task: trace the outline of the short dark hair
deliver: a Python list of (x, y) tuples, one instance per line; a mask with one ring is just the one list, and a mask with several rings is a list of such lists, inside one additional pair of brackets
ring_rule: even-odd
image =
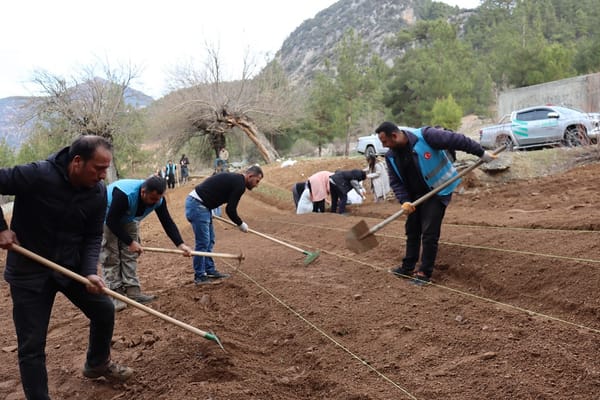
[(81, 135), (74, 140), (69, 148), (68, 159), (69, 162), (73, 160), (75, 156), (79, 155), (84, 162), (90, 160), (93, 156), (98, 147), (103, 147), (112, 152), (113, 146), (106, 138), (95, 135)]
[(378, 134), (382, 132), (387, 136), (391, 136), (394, 132), (400, 132), (400, 130), (397, 125), (391, 122), (387, 121), (383, 122), (380, 126), (376, 128), (375, 132)]
[(161, 195), (166, 191), (167, 184), (165, 179), (161, 177), (157, 176), (151, 176), (144, 181), (142, 185), (142, 189), (144, 189), (148, 192), (155, 192)]
[(246, 169), (246, 174), (251, 175), (264, 177), (263, 171), (262, 170), (259, 166), (255, 165), (252, 165)]

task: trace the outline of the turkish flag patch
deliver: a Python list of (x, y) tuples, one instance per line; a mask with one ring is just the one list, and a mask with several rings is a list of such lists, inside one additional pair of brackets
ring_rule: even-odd
[(425, 152), (424, 154), (424, 158), (428, 160), (432, 157), (432, 154), (429, 152)]

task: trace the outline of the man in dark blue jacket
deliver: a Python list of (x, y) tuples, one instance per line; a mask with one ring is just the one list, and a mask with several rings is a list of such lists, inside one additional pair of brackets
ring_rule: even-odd
[(334, 213), (345, 214), (346, 210), (346, 205), (348, 198), (348, 194), (353, 188), (364, 200), (364, 189), (360, 186), (360, 182), (366, 179), (366, 172), (358, 169), (354, 169), (352, 170), (339, 170), (329, 177), (331, 198), (331, 212)]
[[(104, 377), (121, 381), (128, 379), (134, 373), (130, 368), (119, 366), (110, 360), (110, 347), (114, 325), (114, 307), (110, 299), (101, 292), (105, 282), (96, 274), (102, 236), (102, 229), (106, 206), (106, 189), (102, 182), (112, 159), (112, 145), (100, 136), (80, 136), (71, 145), (50, 156), (47, 160), (0, 170), (0, 194), (15, 196), (10, 230), (0, 211), (0, 247), (9, 250), (4, 276), (10, 287), (13, 304), (13, 316), (18, 342), (18, 355), (22, 384), (27, 399), (49, 399), (48, 391), (45, 349), (48, 326), (55, 295), (60, 291), (90, 319), (89, 343), (83, 375), (90, 378)], [(86, 277), (92, 283), (86, 286), (61, 275), (31, 259), (10, 250), (12, 244), (19, 244), (30, 251)]]
[(406, 253), (401, 265), (391, 271), (402, 277), (412, 277), (422, 248), (420, 269), (414, 274), (413, 284), (425, 284), (430, 282), (437, 253), (442, 221), (453, 191), (461, 180), (457, 180), (428, 200), (416, 207), (412, 203), (429, 192), (457, 175), (456, 171), (447, 156), (446, 150), (461, 150), (479, 157), (487, 163), (497, 157), (485, 151), (480, 144), (461, 134), (435, 128), (427, 127), (411, 130), (402, 130), (394, 123), (384, 122), (375, 131), (384, 146), (390, 148), (385, 156), (392, 190), (408, 216), (405, 223), (406, 239)]

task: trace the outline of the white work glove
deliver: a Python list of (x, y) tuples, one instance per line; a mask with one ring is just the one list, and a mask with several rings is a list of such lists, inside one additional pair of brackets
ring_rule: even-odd
[(242, 232), (247, 233), (249, 228), (248, 229), (248, 225), (244, 222), (241, 223), (243, 224), (238, 225), (238, 227)]
[(366, 175), (366, 177), (371, 179), (376, 178), (379, 176), (379, 173), (370, 173)]
[(480, 159), (485, 163), (488, 163), (496, 159), (498, 156), (487, 151), (485, 151), (483, 155), (482, 155)]

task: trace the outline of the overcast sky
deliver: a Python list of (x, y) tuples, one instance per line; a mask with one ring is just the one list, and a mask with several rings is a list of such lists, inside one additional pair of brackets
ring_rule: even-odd
[[(109, 64), (115, 67), (130, 64), (140, 69), (139, 78), (130, 85), (157, 99), (166, 93), (166, 78), (173, 67), (194, 61), (198, 63), (204, 59), (207, 46), (218, 48), (227, 79), (239, 78), (240, 72), (233, 68), (243, 62), (245, 53), (249, 50), (259, 68), (278, 51), (286, 38), (305, 20), (313, 17), (320, 11), (333, 4), (338, 0), (171, 0), (167, 1), (145, 0), (104, 0), (100, 2), (81, 0), (4, 0), (0, 4), (0, 97), (35, 95), (35, 87), (30, 84), (35, 69), (66, 77), (79, 76), (80, 67)], [(478, 6), (481, 0), (443, 0), (449, 4), (470, 8)]]

